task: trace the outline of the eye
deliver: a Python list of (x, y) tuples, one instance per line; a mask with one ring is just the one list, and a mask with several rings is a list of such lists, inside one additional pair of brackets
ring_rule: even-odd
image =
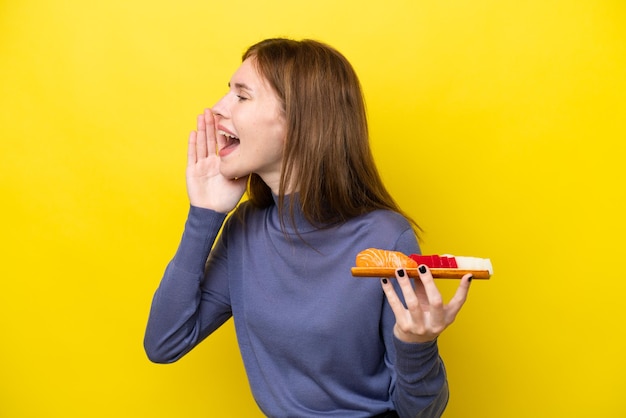
[(238, 94), (236, 96), (239, 102), (242, 102), (248, 100), (250, 99), (246, 97)]

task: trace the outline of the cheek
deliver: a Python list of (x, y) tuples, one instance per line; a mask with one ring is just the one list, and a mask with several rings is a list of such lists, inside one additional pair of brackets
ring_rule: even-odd
[(272, 127), (271, 131), (273, 132), (273, 136), (276, 140), (276, 141), (280, 143), (282, 147), (286, 141), (287, 129), (286, 121), (282, 113), (278, 113), (272, 120)]
[(286, 122), (282, 113), (274, 111), (268, 112), (268, 108), (275, 107), (267, 103), (253, 109), (249, 108), (232, 114), (232, 121), (240, 137), (242, 145), (247, 145), (259, 150), (263, 149), (274, 152), (278, 150), (282, 151), (286, 137)]
[(278, 147), (280, 143), (281, 148), (285, 141), (286, 137), (286, 125), (282, 117), (278, 116), (265, 116), (256, 120), (256, 123), (251, 126), (251, 132), (259, 138), (263, 138), (264, 145), (274, 148)]
[(283, 125), (279, 125), (274, 127), (273, 132), (272, 139), (272, 145), (276, 153), (280, 154), (281, 158), (283, 153), (285, 145), (286, 139), (286, 129)]

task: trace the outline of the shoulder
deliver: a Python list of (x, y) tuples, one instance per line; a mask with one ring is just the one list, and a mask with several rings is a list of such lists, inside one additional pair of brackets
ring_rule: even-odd
[(262, 211), (262, 209), (260, 209), (256, 206), (250, 201), (248, 200), (244, 200), (246, 201), (241, 202), (233, 212), (233, 215), (242, 216), (249, 216), (255, 213), (258, 213)]
[[(275, 204), (271, 204), (265, 207), (261, 207), (249, 200), (244, 200), (230, 213), (227, 222), (227, 228), (240, 229), (260, 228), (261, 224), (271, 228), (277, 215), (277, 208)], [(269, 221), (271, 225), (267, 225)]]
[(415, 253), (419, 251), (419, 247), (417, 242), (417, 238), (411, 224), (405, 217), (398, 213), (390, 210), (376, 210), (355, 218), (348, 222), (347, 225), (360, 247), (367, 248), (371, 247), (392, 250), (396, 250), (408, 253)]
[(266, 210), (257, 207), (247, 200), (242, 202), (229, 214), (224, 227), (225, 230), (234, 230), (242, 228), (260, 217)]
[(372, 227), (389, 228), (396, 230), (404, 230), (411, 229), (411, 224), (404, 216), (397, 212), (390, 210), (375, 210), (354, 219), (355, 221), (372, 226)]

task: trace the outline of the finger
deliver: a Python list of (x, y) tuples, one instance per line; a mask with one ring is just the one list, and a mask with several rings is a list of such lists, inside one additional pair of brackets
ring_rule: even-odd
[(390, 280), (386, 278), (382, 278), (381, 281), (382, 287), (388, 302), (396, 318), (396, 322), (400, 318), (404, 317), (405, 312), (405, 308), (402, 302), (399, 298), (397, 294), (393, 285)]
[(196, 147), (197, 159), (206, 158), (207, 154), (207, 145), (206, 124), (204, 115), (199, 115), (197, 118), (197, 134)]
[(216, 121), (213, 112), (209, 109), (205, 109), (204, 114), (207, 142), (207, 152), (210, 154), (216, 154), (218, 150), (217, 147)]
[(469, 273), (463, 276), (457, 289), (454, 295), (448, 304), (448, 309), (447, 316), (446, 320), (450, 323), (456, 318), (456, 316), (466, 301), (470, 286), (473, 277), (471, 273)]
[(216, 116), (217, 114), (219, 117), (219, 113), (211, 109), (209, 109), (213, 121), (215, 136), (215, 141), (216, 153), (218, 153), (221, 148), (226, 144), (226, 138), (222, 135), (218, 135), (217, 132), (217, 120)]
[(427, 266), (423, 265), (418, 266), (419, 279), (423, 285), (428, 301), (432, 324), (436, 326), (440, 325), (444, 325), (444, 320), (445, 320), (443, 299), (437, 287), (430, 271)]
[(190, 166), (194, 165), (197, 161), (196, 143), (197, 139), (197, 135), (196, 131), (192, 131), (189, 136), (188, 143), (187, 158), (187, 162), (188, 166)]
[(409, 311), (414, 322), (418, 323), (422, 323), (424, 314), (420, 302), (412, 285), (412, 281), (408, 276), (405, 269), (399, 268), (395, 272), (398, 283), (402, 291), (407, 310)]

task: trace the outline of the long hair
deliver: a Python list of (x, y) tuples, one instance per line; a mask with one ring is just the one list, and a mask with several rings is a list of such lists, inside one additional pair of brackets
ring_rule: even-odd
[[(323, 227), (342, 222), (377, 209), (387, 209), (403, 214), (418, 231), (420, 227), (400, 209), (383, 184), (371, 153), (365, 104), (359, 80), (352, 66), (342, 54), (328, 45), (312, 40), (299, 41), (281, 38), (263, 40), (251, 47), (243, 54), (243, 60), (253, 57), (257, 70), (269, 83), (277, 95), (283, 107), (287, 128), (278, 199), (278, 207), (282, 210), (286, 187), (298, 191), (301, 212), (310, 223)], [(252, 174), (248, 186), (249, 200), (258, 207), (266, 207), (274, 203), (271, 191), (258, 175)], [(293, 221), (293, 206), (290, 206), (290, 213)]]

